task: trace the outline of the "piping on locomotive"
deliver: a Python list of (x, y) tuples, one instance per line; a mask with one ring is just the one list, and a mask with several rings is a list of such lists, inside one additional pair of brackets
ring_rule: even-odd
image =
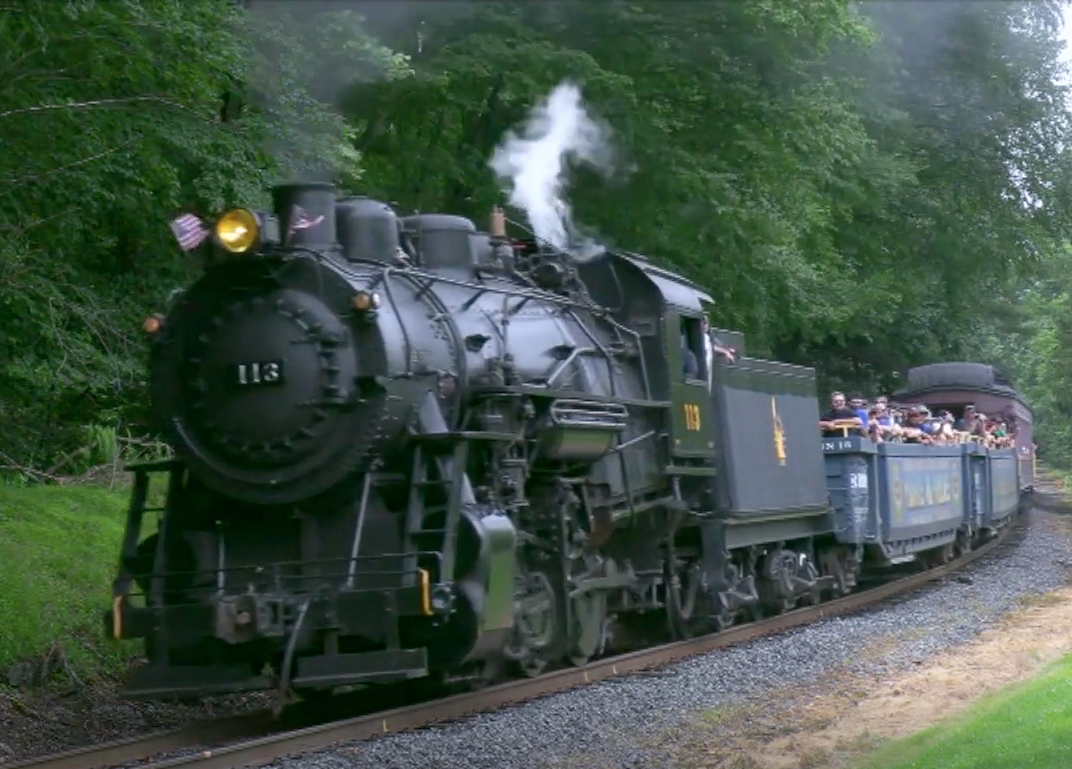
[[(302, 693), (431, 676), (482, 679), (507, 670), (531, 676), (559, 663), (578, 665), (615, 647), (626, 635), (687, 637), (852, 590), (866, 557), (881, 563), (944, 551), (958, 534), (963, 496), (936, 501), (893, 546), (877, 500), (866, 492), (879, 484), (878, 448), (846, 443), (823, 452), (817, 437), (818, 409), (814, 370), (745, 357), (743, 335), (717, 332), (743, 356), (730, 364), (717, 356), (706, 318), (712, 299), (695, 285), (633, 253), (612, 252), (584, 261), (537, 243), (511, 241), (498, 208), (484, 234), (465, 218), (436, 214), (399, 217), (386, 204), (362, 197), (339, 199), (330, 184), (288, 184), (273, 188), (273, 212), (231, 211), (206, 230), (204, 273), (145, 327), (151, 341), (152, 414), (177, 454), (174, 460), (138, 466), (106, 632), (116, 639), (144, 638), (148, 662), (130, 672), (124, 692), (133, 697), (182, 697), (271, 688)], [(166, 474), (168, 494), (154, 533), (143, 532), (150, 476)]]

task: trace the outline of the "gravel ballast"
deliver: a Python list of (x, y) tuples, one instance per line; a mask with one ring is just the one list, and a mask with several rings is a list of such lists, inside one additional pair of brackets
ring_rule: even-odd
[(612, 679), (516, 707), (417, 732), (404, 733), (275, 762), (272, 769), (427, 769), (474, 769), (583, 766), (587, 768), (658, 769), (679, 765), (687, 725), (719, 713), (745, 709), (774, 710), (794, 699), (820, 696), (832, 679), (848, 676), (884, 677), (919, 664), (936, 653), (970, 640), (1034, 596), (1066, 586), (1072, 558), (1072, 541), (1065, 519), (1036, 510), (1021, 542), (1002, 547), (950, 578), (878, 609), (852, 616), (821, 621), (798, 630), (694, 658), (666, 670)]

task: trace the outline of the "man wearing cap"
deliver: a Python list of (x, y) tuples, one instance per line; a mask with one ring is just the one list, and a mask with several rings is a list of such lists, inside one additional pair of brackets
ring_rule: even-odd
[(908, 412), (908, 419), (904, 429), (905, 438), (909, 442), (932, 443), (935, 430), (935, 424), (929, 421), (930, 413), (926, 406), (919, 405), (911, 407)]

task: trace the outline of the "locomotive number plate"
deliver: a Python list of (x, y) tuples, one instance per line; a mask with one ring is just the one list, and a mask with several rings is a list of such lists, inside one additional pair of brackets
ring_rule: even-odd
[(284, 380), (284, 360), (275, 360), (234, 364), (232, 368), (232, 383), (238, 387), (245, 388), (282, 384)]
[(685, 429), (691, 432), (695, 432), (701, 430), (701, 423), (700, 410), (698, 404), (684, 404)]

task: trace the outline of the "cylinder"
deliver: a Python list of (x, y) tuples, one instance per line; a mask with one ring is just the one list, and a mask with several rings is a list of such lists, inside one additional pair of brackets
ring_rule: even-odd
[(311, 248), (334, 248), (336, 241), (335, 189), (333, 184), (319, 182), (298, 182), (277, 185), (272, 189), (273, 209), (278, 220), (281, 240), (284, 246)]

